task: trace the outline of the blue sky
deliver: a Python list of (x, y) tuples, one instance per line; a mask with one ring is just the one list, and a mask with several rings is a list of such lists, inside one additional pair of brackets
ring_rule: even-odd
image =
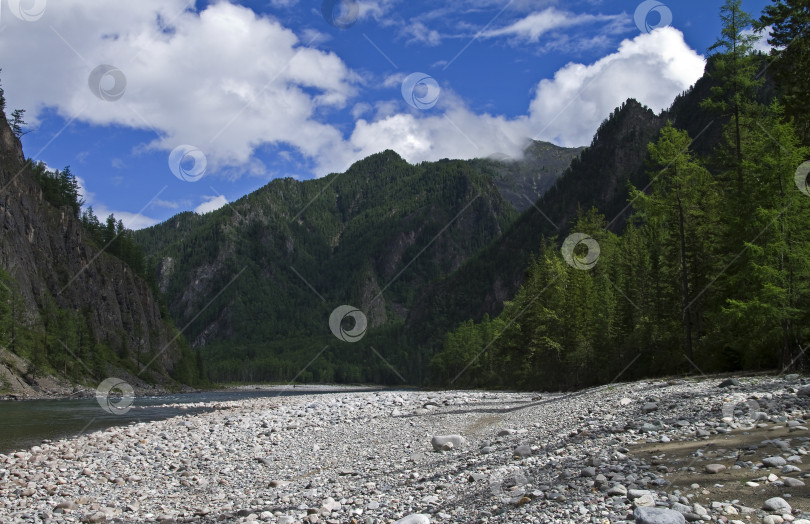
[[(145, 227), (185, 210), (203, 212), (226, 204), (278, 177), (311, 178), (346, 169), (353, 161), (390, 147), (410, 161), (479, 157), (497, 153), (519, 156), (527, 138), (541, 139), (564, 145), (587, 145), (600, 122), (625, 98), (634, 97), (658, 111), (700, 77), (707, 49), (719, 35), (719, 1), (634, 1), (472, 0), (464, 3), (385, 0), (327, 0), (327, 10), (321, 1), (285, 0), (196, 2), (185, 0), (4, 0), (0, 0), (0, 65), (9, 108), (26, 108), (30, 132), (22, 138), (26, 154), (57, 169), (69, 164), (82, 181), (86, 199), (101, 215), (113, 212), (132, 228)], [(745, 0), (744, 7), (756, 17), (768, 0)]]

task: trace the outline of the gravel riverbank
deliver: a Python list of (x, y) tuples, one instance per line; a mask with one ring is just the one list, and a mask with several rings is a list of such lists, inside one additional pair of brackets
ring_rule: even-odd
[(220, 403), (209, 413), (111, 429), (0, 456), (0, 522), (196, 522), (343, 523), (442, 522), (669, 523), (696, 521), (810, 524), (806, 466), (810, 437), (804, 419), (810, 417), (810, 389), (799, 376), (743, 378), (720, 387), (720, 379), (637, 382), (597, 388), (570, 395), (475, 392), (349, 392)]

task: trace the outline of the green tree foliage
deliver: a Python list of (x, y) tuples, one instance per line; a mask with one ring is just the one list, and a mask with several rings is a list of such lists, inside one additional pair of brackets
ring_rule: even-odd
[(744, 191), (742, 164), (742, 148), (741, 144), (743, 129), (742, 119), (753, 103), (757, 87), (761, 82), (756, 75), (758, 63), (752, 54), (754, 44), (758, 37), (744, 32), (753, 26), (753, 20), (750, 15), (742, 9), (742, 0), (725, 0), (720, 11), (722, 25), (721, 36), (708, 50), (715, 52), (712, 75), (720, 84), (712, 88), (710, 97), (702, 103), (704, 107), (725, 116), (731, 116), (733, 127), (729, 129), (733, 139), (733, 157), (728, 160), (735, 168), (738, 191), (741, 195)]
[(106, 252), (124, 261), (138, 275), (146, 279), (154, 289), (156, 288), (153, 267), (146, 259), (142, 248), (135, 239), (134, 232), (125, 228), (121, 220), (116, 220), (113, 214), (109, 215), (104, 223), (101, 223), (91, 207), (87, 207), (81, 214), (81, 222), (83, 226), (89, 233), (94, 243)]
[(787, 114), (794, 117), (797, 133), (805, 145), (810, 145), (810, 89), (806, 86), (810, 85), (810, 4), (805, 0), (773, 0), (773, 5), (766, 6), (761, 17), (754, 25), (760, 33), (770, 28), (770, 36), (767, 42), (774, 48), (771, 53), (775, 61), (772, 66)]
[(24, 126), (27, 125), (24, 119), (25, 109), (15, 109), (12, 113), (12, 117), (10, 123), (12, 130), (13, 134), (19, 139), (26, 133), (24, 130)]
[[(720, 318), (727, 343), (737, 352), (752, 360), (753, 365), (790, 366), (801, 353), (807, 338), (807, 314), (810, 296), (808, 291), (810, 243), (807, 226), (810, 222), (810, 197), (800, 191), (794, 179), (797, 167), (806, 157), (808, 150), (801, 147), (793, 126), (784, 121), (784, 109), (775, 102), (771, 107), (766, 108), (744, 143), (745, 171), (750, 179), (750, 198), (753, 203), (753, 213), (744, 220), (728, 221), (731, 227), (744, 227), (746, 240), (730, 260), (731, 270), (724, 273), (720, 282), (725, 300)], [(739, 232), (730, 229), (725, 233), (732, 238), (740, 238)]]
[(688, 357), (693, 359), (694, 347), (703, 334), (706, 298), (702, 292), (708, 284), (714, 270), (712, 262), (716, 257), (718, 229), (720, 225), (718, 213), (720, 197), (717, 183), (708, 171), (696, 162), (690, 151), (691, 139), (686, 132), (675, 129), (670, 125), (663, 129), (659, 140), (648, 147), (653, 168), (650, 194), (635, 189), (632, 193), (635, 206), (646, 227), (652, 229), (650, 238), (655, 240), (655, 245), (651, 245), (656, 261), (656, 269), (667, 286), (662, 290), (669, 298), (668, 325), (674, 327), (681, 324), (683, 336), (672, 341), (681, 341)]
[(78, 181), (71, 171), (68, 165), (62, 171), (58, 170), (49, 170), (44, 162), (34, 162), (31, 168), (33, 173), (43, 192), (44, 198), (53, 205), (57, 207), (68, 207), (76, 218), (78, 218), (83, 202), (79, 189)]

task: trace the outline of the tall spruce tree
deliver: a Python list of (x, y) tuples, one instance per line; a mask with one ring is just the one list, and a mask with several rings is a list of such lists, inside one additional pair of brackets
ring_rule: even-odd
[(718, 216), (720, 196), (717, 183), (710, 173), (696, 161), (689, 149), (692, 141), (686, 132), (674, 128), (670, 124), (664, 128), (658, 141), (649, 145), (649, 153), (654, 166), (650, 173), (652, 181), (650, 195), (637, 190), (632, 192), (636, 208), (640, 211), (648, 227), (660, 229), (655, 238), (660, 244), (658, 265), (670, 287), (664, 293), (673, 299), (670, 303), (670, 322), (681, 327), (682, 336), (681, 341), (688, 357), (693, 360), (695, 349), (704, 329), (706, 304), (708, 300), (705, 291), (709, 281), (717, 243), (716, 238), (719, 229)]
[(768, 42), (773, 47), (771, 54), (774, 59), (772, 67), (774, 71), (778, 89), (788, 114), (795, 119), (796, 130), (804, 145), (810, 145), (810, 70), (810, 3), (806, 0), (773, 0), (773, 5), (766, 6), (760, 19), (754, 23), (760, 33), (770, 30)]
[(750, 235), (744, 246), (744, 265), (735, 264), (724, 276), (728, 293), (722, 312), (725, 323), (724, 330), (737, 346), (744, 351), (745, 364), (751, 367), (792, 366), (799, 364), (797, 357), (802, 353), (807, 335), (807, 308), (810, 303), (810, 235), (807, 226), (810, 222), (810, 198), (799, 189), (794, 181), (796, 170), (808, 153), (801, 145), (792, 124), (784, 121), (784, 109), (775, 103), (764, 111), (743, 142), (745, 161), (744, 168), (750, 180), (751, 199), (757, 203), (753, 213), (746, 218)]
[(713, 53), (711, 74), (719, 83), (711, 89), (711, 96), (703, 102), (703, 107), (731, 119), (732, 125), (731, 135), (733, 146), (733, 159), (737, 185), (737, 191), (741, 196), (744, 192), (744, 184), (742, 168), (742, 147), (743, 119), (754, 99), (757, 86), (762, 82), (756, 78), (757, 62), (752, 55), (753, 48), (758, 36), (744, 32), (752, 27), (753, 21), (750, 15), (742, 9), (742, 0), (725, 0), (720, 12), (722, 24), (721, 36), (708, 50)]

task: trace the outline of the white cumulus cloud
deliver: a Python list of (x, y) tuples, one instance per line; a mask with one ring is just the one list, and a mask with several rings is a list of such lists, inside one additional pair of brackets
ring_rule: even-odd
[(209, 199), (199, 205), (194, 209), (195, 213), (202, 215), (216, 210), (228, 204), (226, 197), (220, 195), (218, 196), (210, 196), (205, 198)]
[[(312, 164), (315, 175), (344, 170), (354, 161), (385, 149), (393, 149), (412, 162), (450, 158), (484, 157), (497, 152), (517, 157), (528, 138), (548, 140), (563, 145), (587, 145), (602, 120), (629, 96), (659, 111), (701, 76), (705, 60), (685, 43), (682, 32), (667, 27), (623, 41), (616, 51), (591, 64), (567, 64), (551, 78), (539, 81), (524, 115), (508, 116), (472, 111), (451, 85), (442, 84), (439, 102), (431, 111), (411, 110), (398, 95), (402, 74), (384, 79), (392, 96), (371, 102), (358, 96), (369, 85), (336, 54), (307, 46), (294, 32), (272, 17), (257, 16), (251, 9), (226, 2), (212, 3), (199, 12), (187, 9), (187, 0), (139, 0), (135, 2), (112, 2), (101, 0), (63, 0), (49, 2), (45, 18), (31, 24), (6, 16), (0, 36), (0, 55), (9, 107), (27, 107), (30, 121), (50, 107), (66, 118), (101, 126), (119, 126), (154, 131), (154, 138), (143, 147), (168, 153), (181, 143), (198, 147), (208, 158), (208, 172), (232, 178), (246, 174), (260, 175), (266, 169), (254, 153), (267, 144), (287, 145)], [(554, 27), (596, 21), (602, 15), (572, 15), (572, 20), (561, 20), (562, 12), (550, 7), (495, 32), (532, 40)], [(126, 78), (126, 91), (118, 101), (100, 101), (88, 87), (88, 76), (101, 63), (116, 66)], [(390, 8), (392, 0), (361, 2), (361, 15), (373, 18)], [(332, 124), (329, 115), (339, 110), (358, 118), (352, 125)], [(205, 212), (227, 203), (221, 198), (212, 198), (197, 208)], [(101, 87), (111, 89), (111, 77)]]
[[(101, 0), (64, 0), (49, 2), (45, 17), (35, 23), (4, 19), (4, 31), (0, 32), (0, 58), (7, 78), (7, 94), (16, 106), (27, 107), (32, 118), (46, 107), (54, 107), (63, 117), (100, 125), (117, 125), (155, 131), (155, 138), (148, 146), (168, 152), (180, 144), (192, 144), (205, 153), (213, 170), (248, 164), (256, 147), (264, 143), (287, 142), (313, 158), (330, 145), (342, 140), (337, 129), (314, 118), (315, 113), (343, 107), (355, 92), (355, 77), (337, 55), (306, 46), (295, 33), (272, 18), (258, 16), (250, 9), (225, 2), (212, 3), (199, 13), (186, 9), (187, 0), (139, 0), (135, 2), (108, 2)], [(88, 76), (101, 63), (116, 67), (126, 79), (126, 91), (118, 101), (99, 100), (88, 87)], [(102, 88), (112, 88), (112, 76), (106, 76)]]
[(702, 76), (706, 60), (686, 44), (680, 31), (667, 26), (622, 42), (617, 51), (590, 65), (571, 63), (559, 70), (552, 79), (541, 80), (530, 106), (530, 117), (533, 128), (533, 137), (567, 146), (588, 144), (599, 125), (611, 112), (625, 100), (632, 97), (656, 111), (667, 108), (678, 94), (687, 89)]
[(667, 108), (679, 93), (689, 88), (703, 73), (705, 60), (685, 43), (682, 32), (669, 26), (623, 41), (617, 51), (591, 64), (570, 63), (557, 72), (553, 78), (539, 81), (526, 115), (513, 118), (472, 112), (450, 92), (443, 88), (439, 108), (445, 112), (440, 115), (405, 113), (390, 114), (371, 121), (359, 120), (349, 140), (354, 157), (359, 157), (387, 148), (394, 149), (410, 162), (448, 158), (473, 158), (498, 153), (519, 157), (528, 137), (568, 146), (588, 145), (599, 125), (613, 110), (628, 98), (633, 98), (657, 111)]
[(483, 32), (481, 36), (489, 38), (504, 36), (513, 36), (531, 42), (537, 42), (541, 36), (553, 30), (591, 23), (615, 21), (620, 18), (624, 18), (624, 15), (605, 15), (577, 14), (560, 10), (553, 7), (549, 7), (541, 11), (532, 13), (508, 26)]

